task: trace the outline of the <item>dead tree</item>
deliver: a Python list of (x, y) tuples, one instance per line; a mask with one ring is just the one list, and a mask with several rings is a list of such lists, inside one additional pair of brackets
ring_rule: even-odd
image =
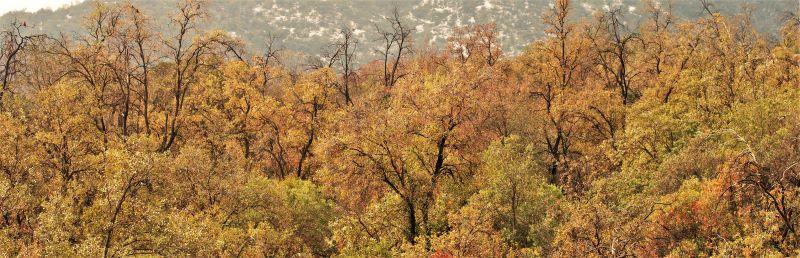
[(333, 52), (337, 56), (330, 58), (330, 66), (338, 65), (342, 73), (342, 82), (336, 84), (337, 90), (343, 96), (346, 104), (352, 104), (352, 100), (350, 88), (354, 73), (354, 61), (356, 57), (356, 51), (358, 44), (358, 40), (354, 37), (353, 30), (349, 28), (345, 28), (340, 31), (341, 38), (336, 42), (331, 45), (331, 47), (337, 49)]
[(130, 14), (131, 26), (128, 35), (133, 44), (132, 60), (137, 67), (138, 71), (132, 78), (140, 84), (140, 96), (142, 105), (141, 112), (145, 125), (145, 132), (149, 135), (151, 131), (150, 110), (150, 70), (155, 65), (157, 49), (154, 44), (154, 38), (150, 24), (151, 21), (140, 12), (136, 7), (129, 5), (128, 10)]
[(43, 37), (43, 35), (25, 35), (24, 30), (30, 27), (24, 22), (20, 23), (17, 21), (13, 21), (8, 30), (2, 32), (2, 36), (0, 36), (0, 40), (2, 44), (0, 48), (0, 83), (2, 83), (2, 89), (0, 89), (0, 109), (3, 105), (2, 100), (6, 92), (10, 92), (10, 85), (11, 81), (16, 74), (20, 72), (20, 67), (22, 64), (20, 60), (20, 55), (35, 39)]
[(332, 68), (336, 68), (342, 72), (342, 82), (334, 85), (339, 93), (342, 94), (346, 104), (352, 104), (350, 89), (351, 81), (354, 74), (354, 61), (356, 57), (355, 53), (357, 48), (358, 42), (353, 33), (353, 30), (349, 28), (343, 28), (340, 32), (340, 38), (329, 45), (323, 58), (324, 64), (313, 66), (313, 68), (320, 68), (325, 67)]
[(398, 80), (405, 75), (398, 72), (402, 65), (403, 57), (411, 52), (411, 36), (413, 30), (402, 23), (398, 10), (395, 8), (392, 16), (386, 19), (390, 24), (390, 30), (383, 29), (376, 25), (378, 31), (380, 35), (379, 41), (383, 42), (382, 48), (377, 50), (381, 57), (383, 64), (383, 78), (385, 86), (390, 87), (394, 85)]
[(261, 75), (263, 79), (261, 82), (261, 89), (262, 93), (266, 92), (269, 85), (270, 80), (272, 79), (270, 73), (269, 68), (274, 65), (280, 65), (280, 54), (284, 49), (278, 46), (276, 42), (277, 37), (270, 34), (267, 38), (265, 42), (265, 48), (263, 54), (254, 58), (256, 64), (260, 69)]
[(609, 11), (599, 18), (598, 28), (588, 33), (588, 35), (594, 47), (598, 50), (597, 61), (603, 72), (603, 76), (606, 80), (609, 86), (618, 88), (623, 105), (628, 105), (632, 102), (636, 94), (632, 86), (632, 82), (639, 72), (635, 69), (631, 62), (635, 43), (643, 43), (638, 33), (631, 29), (622, 21), (622, 10), (617, 8)]

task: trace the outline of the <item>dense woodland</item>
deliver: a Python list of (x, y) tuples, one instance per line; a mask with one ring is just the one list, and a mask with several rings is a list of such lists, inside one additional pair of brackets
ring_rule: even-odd
[[(491, 23), (456, 27), (445, 48), (416, 42), (412, 28), (396, 11), (370, 33), (381, 48), (365, 50), (347, 27), (322, 50), (324, 59), (302, 63), (268, 39), (267, 49), (251, 51), (237, 37), (218, 31), (200, 29), (209, 11), (205, 1), (187, 0), (177, 6), (169, 24), (158, 24), (132, 4), (97, 4), (83, 20), (83, 34), (37, 35), (34, 27), (21, 20), (3, 27), (0, 59), (0, 253), (4, 256), (340, 256), (435, 256), (439, 257), (544, 256), (800, 256), (800, 33), (800, 19), (788, 13), (778, 38), (763, 37), (753, 28), (750, 13), (723, 17), (706, 1), (697, 1), (698, 20), (682, 20), (673, 16), (669, 5), (643, 1), (647, 14), (638, 25), (625, 22), (624, 13), (613, 8), (584, 19), (571, 15), (577, 4), (558, 0), (543, 15), (548, 38), (530, 43), (520, 55), (504, 55), (498, 39), (502, 34)], [(382, 58), (357, 66), (353, 60), (370, 52)]]

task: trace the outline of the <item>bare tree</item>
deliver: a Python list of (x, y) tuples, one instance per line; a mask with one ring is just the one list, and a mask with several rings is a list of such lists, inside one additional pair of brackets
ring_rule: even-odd
[(333, 68), (335, 64), (337, 64), (342, 57), (341, 53), (343, 49), (338, 42), (333, 42), (328, 45), (322, 50), (322, 54), (321, 58), (318, 63), (313, 63), (309, 65), (312, 69), (318, 69), (327, 67), (328, 68)]
[(6, 92), (10, 91), (10, 85), (11, 81), (16, 74), (20, 72), (20, 66), (24, 65), (20, 61), (20, 55), (35, 39), (43, 37), (43, 35), (26, 35), (25, 30), (30, 27), (24, 22), (13, 21), (10, 26), (6, 31), (1, 32), (0, 43), (2, 43), (2, 47), (0, 47), (0, 83), (2, 83), (2, 89), (0, 89), (0, 108), (3, 107), (2, 99)]
[(359, 42), (354, 36), (352, 28), (343, 28), (340, 32), (340, 36), (339, 40), (330, 46), (336, 50), (332, 52), (335, 53), (335, 57), (330, 58), (329, 68), (337, 64), (342, 73), (342, 83), (338, 83), (335, 85), (345, 100), (345, 104), (352, 104), (352, 97), (350, 91), (350, 87), (354, 72), (354, 61), (356, 57), (356, 50)]
[(272, 79), (269, 70), (270, 67), (274, 65), (280, 65), (280, 54), (284, 49), (278, 45), (277, 41), (276, 43), (277, 37), (274, 35), (270, 34), (267, 38), (265, 42), (265, 48), (263, 54), (254, 58), (255, 60), (255, 64), (260, 67), (261, 74), (263, 78), (261, 86), (261, 90), (264, 91), (268, 88), (270, 80)]
[(151, 31), (153, 30), (150, 19), (146, 17), (134, 6), (128, 4), (127, 9), (129, 13), (131, 22), (131, 27), (129, 30), (128, 35), (133, 44), (133, 60), (136, 64), (139, 71), (133, 77), (141, 86), (140, 95), (142, 106), (141, 111), (145, 125), (145, 132), (149, 135), (151, 131), (150, 110), (150, 77), (149, 73), (157, 58), (156, 54), (157, 50), (154, 43), (155, 38)]
[(376, 51), (380, 54), (383, 62), (383, 77), (385, 86), (390, 87), (394, 85), (398, 80), (405, 75), (397, 72), (402, 65), (403, 55), (411, 53), (411, 35), (413, 30), (402, 23), (400, 15), (397, 9), (395, 8), (391, 17), (386, 19), (390, 24), (390, 30), (383, 29), (376, 25), (376, 27), (381, 37), (378, 41), (382, 41), (382, 48)]
[(339, 93), (342, 94), (346, 104), (352, 104), (352, 101), (350, 91), (350, 86), (354, 73), (354, 61), (356, 57), (356, 50), (358, 45), (358, 41), (355, 37), (351, 28), (342, 28), (340, 32), (338, 40), (330, 44), (324, 52), (323, 59), (323, 64), (312, 65), (312, 68), (321, 68), (323, 67), (336, 68), (340, 70), (342, 74), (342, 82), (334, 85)]
[(618, 8), (607, 11), (600, 18), (597, 27), (589, 32), (588, 35), (594, 47), (598, 50), (597, 61), (603, 71), (602, 75), (606, 80), (608, 85), (618, 88), (622, 99), (623, 105), (627, 105), (631, 103), (636, 93), (632, 86), (632, 82), (639, 72), (634, 67), (631, 63), (635, 43), (643, 43), (637, 31), (628, 27), (623, 20), (622, 10)]

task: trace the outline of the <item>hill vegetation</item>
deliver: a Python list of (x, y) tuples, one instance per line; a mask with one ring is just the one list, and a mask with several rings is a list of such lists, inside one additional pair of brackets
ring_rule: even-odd
[[(304, 62), (318, 61), (334, 39), (339, 37), (342, 29), (352, 30), (361, 47), (355, 59), (359, 65), (380, 57), (373, 49), (380, 47), (381, 39), (376, 28), (385, 25), (385, 18), (392, 16), (392, 10), (396, 9), (412, 32), (416, 45), (421, 48), (428, 46), (439, 48), (446, 46), (450, 36), (455, 28), (466, 25), (494, 23), (498, 32), (498, 40), (506, 54), (518, 55), (530, 42), (547, 37), (542, 16), (554, 3), (550, 0), (404, 0), (400, 1), (380, 0), (343, 1), (339, 0), (213, 0), (208, 2), (208, 15), (199, 26), (203, 29), (218, 29), (240, 39), (251, 52), (263, 52), (272, 42), (277, 47), (291, 52)], [(40, 33), (52, 36), (85, 34), (83, 18), (93, 9), (94, 2), (113, 3), (131, 3), (152, 19), (151, 28), (161, 33), (169, 34), (171, 13), (180, 4), (180, 0), (85, 0), (76, 5), (56, 10), (42, 10), (34, 13), (16, 12), (0, 16), (0, 24), (7, 24), (15, 20), (25, 21)], [(749, 12), (755, 29), (770, 38), (776, 37), (789, 12), (796, 12), (800, 6), (796, 0), (708, 0), (714, 11), (726, 16)], [(574, 3), (570, 15), (572, 20), (589, 19), (597, 12), (615, 9), (622, 13), (623, 21), (633, 28), (642, 26), (649, 16), (645, 2), (638, 0), (581, 0)], [(669, 6), (675, 20), (694, 20), (705, 15), (700, 0), (655, 0), (658, 5)]]

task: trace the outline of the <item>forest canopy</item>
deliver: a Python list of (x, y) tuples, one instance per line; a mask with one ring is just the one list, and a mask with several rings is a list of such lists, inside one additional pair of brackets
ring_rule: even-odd
[[(577, 3), (557, 0), (541, 15), (547, 37), (529, 43), (519, 55), (505, 54), (499, 40), (504, 36), (493, 23), (457, 26), (443, 47), (414, 38), (414, 25), (395, 9), (370, 34), (376, 48), (369, 48), (346, 26), (320, 52), (320, 59), (307, 60), (281, 48), (277, 37), (264, 39), (266, 49), (252, 50), (237, 36), (202, 26), (211, 11), (206, 0), (186, 0), (177, 5), (166, 25), (130, 3), (97, 3), (83, 20), (81, 34), (39, 35), (35, 25), (19, 20), (3, 26), (0, 43), (0, 253), (4, 256), (270, 256), (411, 256), (459, 257), (800, 256), (800, 17), (787, 12), (778, 37), (766, 37), (753, 27), (753, 14), (722, 15), (706, 0), (696, 2), (700, 18), (688, 20), (674, 16), (670, 5), (651, 0), (640, 3), (646, 13), (637, 24), (629, 23), (624, 10), (609, 8), (582, 18), (573, 15)], [(379, 57), (362, 65), (359, 56)]]

